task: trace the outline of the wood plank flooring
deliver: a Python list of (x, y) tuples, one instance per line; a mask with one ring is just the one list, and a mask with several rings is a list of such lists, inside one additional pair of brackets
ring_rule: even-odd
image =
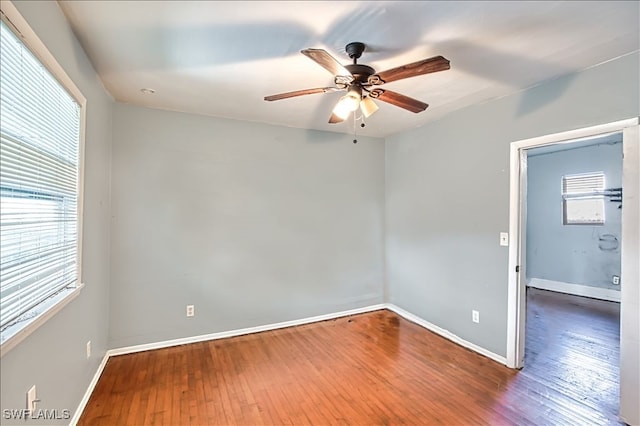
[(561, 423), (564, 412), (573, 411), (576, 419), (581, 419), (582, 424), (618, 424), (619, 389), (620, 303), (611, 302), (529, 288), (527, 298), (527, 309), (525, 367), (516, 381), (523, 380), (531, 391), (540, 391), (557, 401), (557, 408), (545, 418), (549, 423)]
[[(418, 424), (520, 425), (535, 424), (607, 424), (616, 422), (617, 387), (610, 388), (617, 375), (617, 362), (605, 362), (615, 354), (593, 350), (605, 337), (571, 338), (571, 348), (553, 350), (554, 356), (547, 354), (548, 338), (558, 331), (555, 320), (547, 315), (550, 308), (537, 306), (548, 302), (536, 295), (529, 304), (531, 349), (527, 354), (527, 367), (520, 372), (509, 369), (428, 331), (385, 310), (296, 327), (115, 357), (110, 359), (80, 420), (79, 425), (233, 425)], [(568, 367), (552, 367), (553, 356), (562, 360), (565, 351), (575, 351), (577, 358), (565, 359)], [(585, 380), (590, 387), (587, 392), (570, 387)], [(606, 336), (615, 332), (603, 323), (601, 329)], [(602, 365), (590, 359), (589, 354), (595, 352)]]

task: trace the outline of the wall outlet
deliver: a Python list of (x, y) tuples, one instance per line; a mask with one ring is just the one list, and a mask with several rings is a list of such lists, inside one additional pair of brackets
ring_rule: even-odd
[(87, 359), (90, 358), (91, 354), (91, 342), (89, 339), (86, 344), (86, 357)]
[(480, 322), (479, 315), (479, 311), (475, 310), (472, 310), (472, 320), (474, 323), (478, 323)]
[(508, 233), (506, 232), (501, 232), (500, 235), (500, 246), (508, 246), (509, 244), (509, 240)]
[(195, 315), (194, 306), (195, 305), (187, 305), (186, 308), (186, 316), (188, 317), (192, 317)]
[(619, 285), (620, 283), (620, 277), (618, 275), (614, 275), (612, 279), (612, 283), (615, 285)]
[(27, 392), (27, 406), (26, 408), (32, 412), (35, 411), (36, 407), (36, 403), (40, 401), (37, 397), (36, 390), (36, 385), (33, 385)]

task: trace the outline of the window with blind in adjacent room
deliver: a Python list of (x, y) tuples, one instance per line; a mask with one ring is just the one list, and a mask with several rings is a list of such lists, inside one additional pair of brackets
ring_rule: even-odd
[(82, 104), (51, 73), (3, 20), (1, 24), (0, 127), (0, 327), (3, 350), (6, 342), (18, 333), (49, 314), (79, 287), (80, 277), (79, 247), (81, 224), (79, 210), (81, 203), (80, 185)]
[(605, 177), (603, 172), (593, 172), (595, 173), (576, 174), (563, 176), (562, 181), (563, 215), (563, 223), (566, 225), (578, 224), (579, 225), (600, 225), (604, 224), (605, 218), (604, 196), (605, 184)]

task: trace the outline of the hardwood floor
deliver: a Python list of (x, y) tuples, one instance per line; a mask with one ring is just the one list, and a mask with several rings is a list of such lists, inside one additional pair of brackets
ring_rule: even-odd
[[(618, 424), (619, 388), (620, 304), (548, 291), (529, 288), (527, 298), (527, 311), (525, 365), (518, 379), (526, 381), (531, 389), (538, 389), (556, 400), (557, 412), (572, 410), (587, 424)], [(558, 414), (554, 413), (547, 419), (553, 423)]]
[[(543, 299), (536, 296), (530, 311), (542, 328), (539, 334), (529, 329), (533, 349), (527, 356), (528, 367), (520, 372), (509, 369), (428, 331), (385, 310), (296, 327), (115, 357), (110, 359), (80, 420), (79, 425), (206, 425), (397, 424), (519, 424), (605, 424), (616, 421), (607, 410), (617, 410), (613, 406), (601, 404), (599, 392), (610, 392), (607, 381), (615, 375), (613, 369), (588, 360), (588, 352), (599, 342), (576, 339), (579, 357), (567, 362), (572, 369), (567, 375), (564, 367), (554, 370), (547, 360), (545, 337), (556, 327), (545, 315), (535, 316), (542, 308), (535, 305)], [(567, 389), (572, 383), (587, 379), (588, 374), (597, 374), (588, 392)], [(602, 358), (614, 355), (602, 353)]]

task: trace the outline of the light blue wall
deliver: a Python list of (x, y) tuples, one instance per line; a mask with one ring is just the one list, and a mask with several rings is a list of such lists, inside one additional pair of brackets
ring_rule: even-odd
[[(274, 323), (341, 311), (383, 302), (383, 270), (384, 140), (361, 137), (356, 145), (350, 135), (273, 126), (116, 104), (114, 117), (112, 263), (110, 343), (112, 347), (129, 346)], [(186, 304), (195, 304), (195, 318), (185, 317)]]
[[(509, 146), (513, 141), (635, 117), (640, 114), (639, 57), (637, 52), (601, 65), (545, 83), (514, 95), (464, 109), (426, 126), (386, 138), (386, 261), (389, 301), (458, 336), (502, 356), (506, 354), (508, 264), (508, 248), (499, 246), (499, 232), (508, 230), (509, 198)], [(480, 310), (480, 324), (471, 322), (471, 309)], [(450, 58), (454, 67), (456, 58)]]
[[(55, 2), (25, 2), (15, 2), (17, 8), (87, 99), (83, 257), (83, 280), (86, 286), (77, 298), (3, 357), (0, 364), (2, 409), (22, 409), (26, 407), (26, 392), (32, 385), (36, 384), (40, 403), (37, 407), (75, 411), (107, 348), (108, 324), (109, 274), (110, 168), (113, 101), (106, 94), (99, 79)], [(92, 340), (93, 356), (86, 360), (86, 343)], [(69, 424), (67, 420), (47, 423)], [(10, 420), (2, 419), (2, 424), (11, 424)], [(25, 423), (43, 424), (42, 420)], [(26, 424), (21, 420), (16, 424)]]
[[(600, 226), (578, 225), (563, 225), (562, 215), (561, 181), (563, 175), (603, 171), (607, 188), (618, 188), (622, 186), (622, 145), (620, 136), (619, 142), (614, 144), (606, 144), (584, 147), (545, 154), (535, 155), (535, 149), (529, 152), (527, 164), (527, 232), (526, 265), (527, 279), (536, 278), (582, 285), (620, 290), (620, 285), (612, 285), (612, 276), (621, 274), (620, 242), (621, 238), (621, 210), (618, 203), (613, 203), (605, 198), (605, 224)], [(601, 241), (608, 235), (614, 236), (617, 242), (615, 248), (608, 242)]]

